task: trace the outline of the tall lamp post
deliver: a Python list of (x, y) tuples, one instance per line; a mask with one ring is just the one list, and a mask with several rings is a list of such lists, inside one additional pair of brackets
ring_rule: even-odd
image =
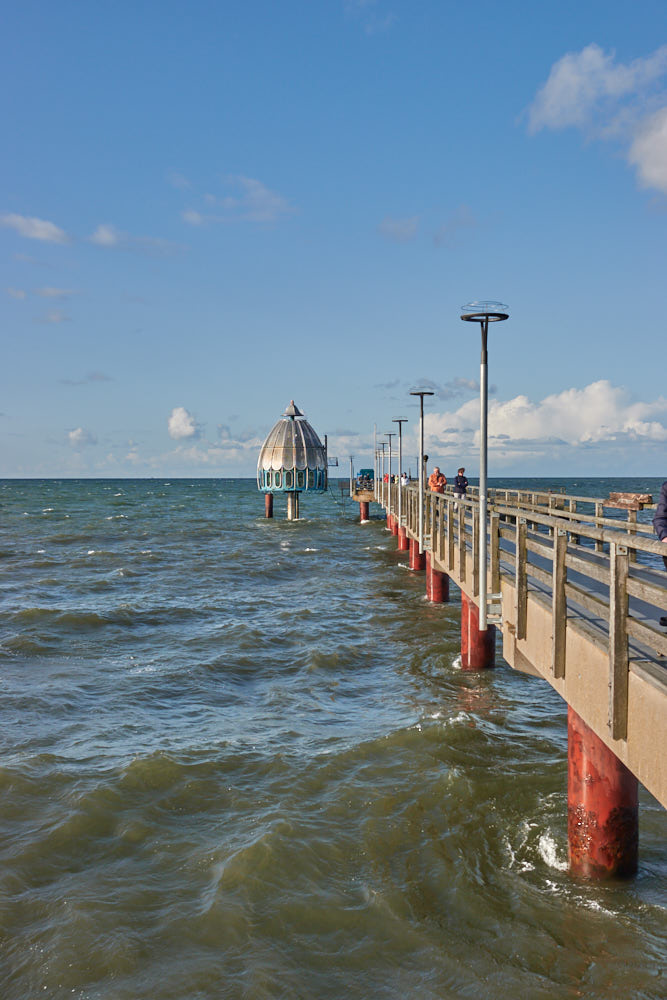
[(349, 483), (349, 487), (350, 497), (353, 497), (354, 493), (354, 468), (353, 464), (354, 456), (350, 454), (350, 460)]
[(423, 519), (424, 497), (424, 397), (434, 395), (433, 391), (417, 389), (409, 391), (411, 395), (420, 397), (420, 415), (419, 434), (420, 438), (419, 473), (419, 506), (418, 510), (419, 526), (419, 554), (423, 554)]
[(387, 511), (388, 517), (391, 523), (391, 496), (392, 474), (392, 438), (396, 436), (396, 432), (385, 432), (385, 435), (388, 439), (388, 506)]
[(488, 363), (487, 340), (489, 323), (507, 320), (509, 316), (509, 308), (504, 304), (494, 301), (485, 300), (471, 302), (461, 308), (461, 321), (480, 323), (481, 335), (480, 395), (480, 455), (479, 488), (479, 628), (481, 633), (487, 629), (487, 449), (488, 379)]
[(385, 453), (385, 442), (380, 442), (380, 446), (381, 450), (380, 454), (381, 476), (381, 503), (384, 507), (384, 498), (385, 494), (384, 487), (384, 475), (385, 463), (384, 459)]
[(398, 520), (399, 536), (402, 526), (402, 491), (403, 487), (401, 481), (403, 465), (402, 444), (402, 423), (407, 422), (407, 418), (399, 417), (391, 420), (398, 424), (398, 510)]

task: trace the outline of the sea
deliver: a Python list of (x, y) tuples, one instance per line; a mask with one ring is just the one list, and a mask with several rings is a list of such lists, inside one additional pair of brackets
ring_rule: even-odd
[[(0, 481), (0, 997), (4, 1000), (242, 1000), (443, 1000), (447, 998), (663, 998), (667, 995), (667, 823), (664, 809), (641, 788), (639, 872), (630, 882), (577, 881), (567, 871), (566, 706), (546, 682), (512, 671), (498, 654), (497, 669), (474, 673), (460, 671), (460, 595), (453, 586), (449, 605), (426, 602), (423, 574), (409, 572), (375, 504), (367, 524), (344, 491), (301, 495), (301, 519), (290, 523), (278, 498), (273, 521), (265, 519), (263, 498), (251, 480), (207, 479)], [(490, 484), (604, 497), (614, 489), (659, 493), (660, 479), (501, 480)]]

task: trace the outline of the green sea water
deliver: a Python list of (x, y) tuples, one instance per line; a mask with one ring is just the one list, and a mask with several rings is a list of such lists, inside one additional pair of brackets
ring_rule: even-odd
[[(423, 574), (409, 573), (375, 506), (369, 524), (359, 525), (357, 506), (335, 494), (302, 497), (301, 520), (287, 523), (279, 500), (273, 522), (263, 518), (263, 500), (252, 481), (226, 480), (0, 481), (0, 997), (5, 1000), (84, 998), (88, 1000), (210, 1000), (214, 998), (517, 998), (664, 998), (667, 994), (667, 821), (660, 805), (640, 791), (640, 873), (628, 883), (593, 884), (572, 879), (566, 869), (566, 706), (546, 683), (511, 671), (498, 655), (498, 669), (471, 675), (459, 670), (460, 602), (455, 586), (448, 606), (426, 603)], [(660, 480), (520, 480), (520, 484), (602, 498), (613, 488), (658, 493)]]

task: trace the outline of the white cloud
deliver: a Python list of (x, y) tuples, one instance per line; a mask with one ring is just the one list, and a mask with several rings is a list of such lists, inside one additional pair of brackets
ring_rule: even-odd
[(27, 294), (25, 290), (8, 287), (6, 291), (9, 296), (19, 300), (24, 300)]
[(17, 214), (7, 214), (0, 217), (0, 225), (14, 229), (22, 237), (60, 244), (69, 244), (69, 238), (66, 233), (52, 222), (34, 217), (28, 217)]
[(644, 120), (638, 129), (629, 151), (628, 159), (637, 169), (640, 181), (643, 186), (656, 189), (667, 193), (667, 106)]
[(650, 55), (626, 64), (617, 62), (613, 51), (607, 53), (595, 43), (578, 52), (567, 54), (555, 63), (544, 86), (540, 89), (528, 110), (528, 129), (532, 134), (544, 128), (555, 130), (573, 127), (594, 138), (619, 141), (627, 147), (627, 159), (637, 170), (640, 182), (645, 186), (667, 192), (667, 93), (665, 87), (667, 72), (667, 45), (663, 45)]
[(195, 209), (188, 209), (181, 213), (182, 219), (189, 224), (198, 226), (209, 223), (230, 223), (236, 221), (245, 221), (263, 224), (274, 223), (294, 212), (294, 208), (285, 197), (270, 189), (259, 180), (241, 175), (230, 175), (223, 178), (229, 192), (220, 197), (208, 194), (204, 197), (207, 204), (217, 206), (223, 210), (222, 214), (210, 213), (202, 213)]
[(181, 214), (182, 220), (192, 225), (201, 225), (206, 221), (206, 217), (196, 210), (184, 210)]
[(97, 444), (97, 439), (91, 432), (81, 427), (80, 427), (68, 432), (69, 441), (72, 447), (79, 450), (85, 447)]
[(89, 238), (90, 242), (102, 247), (113, 247), (118, 245), (121, 240), (121, 235), (111, 224), (100, 224)]
[[(667, 398), (661, 397), (652, 402), (632, 402), (627, 391), (604, 380), (590, 384), (582, 389), (570, 388), (535, 402), (523, 394), (506, 401), (492, 401), (488, 408), (489, 451), (528, 451), (533, 455), (543, 455), (555, 447), (562, 446), (571, 449), (606, 446), (611, 443), (627, 443), (640, 442), (664, 445), (667, 440)], [(479, 445), (479, 401), (473, 398), (454, 411), (425, 415), (425, 427), (430, 440), (444, 454), (472, 453)]]
[(39, 316), (39, 322), (50, 324), (57, 324), (71, 321), (71, 317), (66, 314), (63, 310), (53, 309), (40, 318)]
[(191, 188), (192, 185), (188, 178), (176, 171), (171, 171), (168, 177), (169, 181), (173, 187), (184, 190)]
[(199, 430), (194, 417), (185, 407), (174, 407), (168, 420), (168, 430), (169, 434), (174, 440), (178, 440), (190, 438), (195, 438), (199, 436)]
[(377, 229), (378, 233), (386, 239), (395, 242), (408, 242), (414, 239), (417, 233), (419, 221), (419, 217), (415, 216), (404, 218), (394, 218), (386, 216), (378, 226)]
[(119, 230), (111, 224), (99, 224), (88, 240), (99, 247), (126, 250), (133, 250), (161, 256), (171, 253), (181, 248), (176, 244), (166, 239), (153, 237), (139, 236), (133, 236)]
[(44, 298), (65, 298), (75, 294), (72, 290), (47, 286), (35, 290), (35, 294)]

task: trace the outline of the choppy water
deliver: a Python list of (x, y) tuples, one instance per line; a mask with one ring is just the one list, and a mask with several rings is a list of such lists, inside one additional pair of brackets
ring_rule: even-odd
[[(78, 997), (98, 1000), (256, 998), (664, 997), (667, 989), (665, 812), (645, 791), (640, 794), (640, 875), (628, 884), (595, 885), (571, 880), (566, 870), (566, 716), (564, 704), (546, 684), (501, 667), (478, 675), (459, 671), (459, 592), (446, 607), (425, 603), (423, 575), (408, 572), (380, 518), (359, 526), (358, 507), (341, 508), (332, 497), (305, 497), (300, 522), (264, 521), (262, 499), (249, 481), (0, 482), (0, 963), (2, 1000)], [(583, 495), (606, 495), (611, 484), (583, 480), (559, 484)], [(657, 493), (657, 480), (630, 484)]]

